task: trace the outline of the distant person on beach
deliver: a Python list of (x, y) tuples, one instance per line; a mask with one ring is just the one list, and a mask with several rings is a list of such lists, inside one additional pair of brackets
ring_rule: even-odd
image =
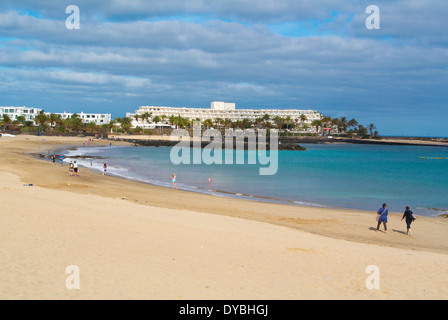
[(408, 235), (412, 236), (412, 232), (411, 227), (412, 222), (416, 219), (415, 218), (413, 215), (413, 212), (411, 211), (409, 206), (407, 206), (402, 218), (401, 221), (403, 221), (403, 219), (406, 219), (407, 230), (406, 235)]
[(211, 187), (211, 178), (210, 176), (208, 180), (209, 184), (209, 190)]
[(375, 230), (379, 231), (379, 229), (382, 222), (386, 233), (387, 231), (387, 226), (388, 218), (387, 220), (388, 213), (388, 209), (386, 209), (386, 203), (385, 203), (381, 206), (383, 207), (379, 209), (377, 213), (377, 222), (378, 220), (377, 229)]
[(55, 165), (56, 159), (55, 153), (54, 155), (53, 153), (52, 158), (53, 165)]
[(71, 160), (69, 167), (69, 175), (72, 176), (73, 176), (74, 169), (74, 165), (72, 161)]
[(90, 168), (94, 167), (93, 166), (93, 161), (91, 161), (90, 164)]
[(177, 190), (176, 178), (176, 174), (174, 173), (172, 176), (173, 190), (175, 189)]
[(73, 165), (74, 171), (74, 176), (77, 176), (78, 174), (79, 168), (78, 170), (78, 165), (76, 161), (75, 160)]
[(60, 161), (61, 167), (63, 165), (63, 161), (64, 159), (63, 155), (60, 155)]
[(107, 175), (107, 162), (106, 162), (103, 167), (103, 175)]

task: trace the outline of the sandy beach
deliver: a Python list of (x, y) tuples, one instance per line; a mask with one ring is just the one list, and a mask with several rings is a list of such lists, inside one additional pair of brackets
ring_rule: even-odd
[[(258, 202), (180, 191), (107, 176), (81, 168), (79, 177), (70, 177), (67, 166), (36, 159), (29, 155), (59, 148), (82, 145), (86, 138), (19, 136), (14, 138), (0, 137), (0, 262), (0, 299), (287, 299), (448, 299), (448, 219), (419, 217), (413, 226), (414, 237), (405, 236), (406, 226), (401, 220), (402, 213), (389, 214), (388, 233), (376, 232), (376, 207), (370, 212), (351, 210), (327, 209)], [(66, 286), (66, 268), (73, 265), (80, 268), (80, 290), (69, 290)], [(380, 272), (380, 289), (368, 289), (365, 283), (369, 276), (365, 269), (375, 265)], [(109, 141), (96, 141), (93, 145), (109, 145)]]

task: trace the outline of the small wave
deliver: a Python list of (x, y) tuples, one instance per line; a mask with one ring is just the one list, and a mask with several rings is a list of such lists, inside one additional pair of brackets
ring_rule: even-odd
[(415, 211), (417, 211), (416, 213), (417, 215), (421, 214), (425, 216), (434, 217), (436, 217), (444, 215), (448, 215), (448, 210), (446, 209), (435, 208), (423, 207), (417, 207)]
[(330, 208), (327, 206), (319, 204), (311, 203), (300, 201), (293, 201), (293, 203), (303, 206), (319, 207), (324, 208)]

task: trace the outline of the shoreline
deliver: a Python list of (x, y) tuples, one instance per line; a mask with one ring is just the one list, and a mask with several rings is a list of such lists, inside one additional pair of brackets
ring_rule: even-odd
[[(68, 177), (68, 166), (32, 158), (29, 154), (83, 143), (81, 138), (33, 140), (1, 138), (0, 143), (0, 189), (4, 197), (0, 211), (0, 257), (3, 267), (0, 271), (0, 299), (190, 299), (268, 300), (287, 299), (446, 299), (448, 295), (448, 279), (446, 273), (448, 266), (448, 219), (419, 217), (412, 237), (404, 235), (405, 225), (399, 212), (389, 214), (389, 233), (375, 232), (375, 212), (306, 207), (284, 204), (275, 204), (181, 191), (99, 174), (83, 168), (78, 177)], [(381, 269), (381, 290), (366, 289), (366, 266), (375, 265)], [(81, 273), (81, 290), (66, 289), (66, 268), (71, 265), (79, 266)], [(102, 145), (105, 141), (96, 141), (94, 145)], [(413, 272), (404, 272), (411, 267)]]

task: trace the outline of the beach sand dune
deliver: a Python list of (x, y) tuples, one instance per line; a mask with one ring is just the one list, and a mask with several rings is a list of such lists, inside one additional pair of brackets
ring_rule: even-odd
[[(404, 229), (398, 214), (392, 215), (388, 234), (374, 232), (374, 215), (364, 212), (313, 208), (261, 203), (182, 192), (109, 177), (82, 168), (78, 178), (69, 177), (67, 168), (29, 157), (23, 153), (80, 144), (81, 138), (47, 138), (43, 141), (33, 138), (0, 139), (0, 262), (0, 299), (331, 299), (448, 299), (447, 220), (420, 217), (412, 238), (403, 234)], [(67, 266), (78, 266), (80, 273), (80, 290), (69, 290), (66, 286)], [(369, 276), (365, 269), (373, 265), (380, 271), (380, 289), (367, 289), (366, 282)]]

